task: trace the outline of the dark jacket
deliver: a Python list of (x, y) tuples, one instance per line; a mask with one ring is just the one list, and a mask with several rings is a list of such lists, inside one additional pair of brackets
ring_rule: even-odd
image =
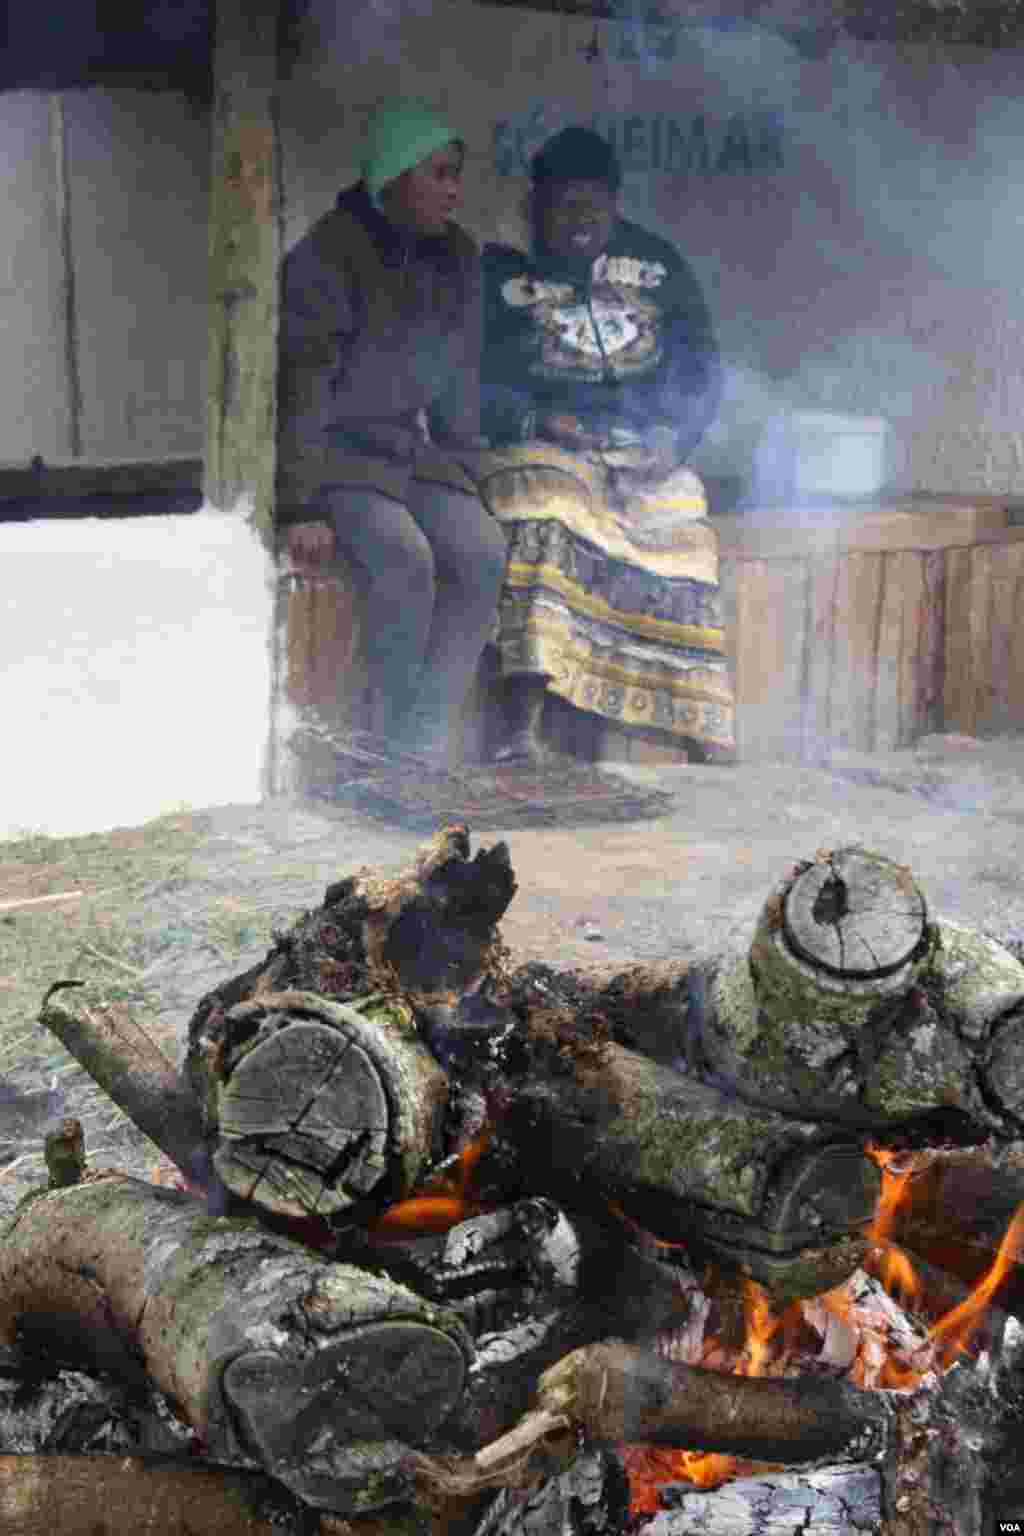
[[(278, 379), (278, 520), (283, 523), (323, 517), (317, 497), (324, 484), (367, 486), (404, 501), (412, 474), (473, 492), (473, 483), (443, 449), (479, 434), (479, 364), (481, 329), (480, 261), (476, 242), (454, 223), (443, 236), (418, 238), (401, 232), (374, 207), (362, 182), (340, 194), (335, 208), (322, 217), (288, 255), (283, 266)], [(417, 427), (417, 415), (425, 410), (436, 447), (425, 447)]]
[(507, 245), (487, 245), (483, 253), (485, 332), (482, 390), (483, 431), (497, 442), (516, 441), (531, 433), (531, 413), (567, 412), (578, 417), (592, 430), (604, 432), (612, 425), (634, 430), (653, 425), (670, 425), (676, 430), (680, 461), (685, 460), (717, 413), (721, 394), (719, 356), (707, 308), (695, 275), (670, 243), (627, 220), (618, 219), (606, 250), (585, 276), (569, 273), (550, 258), (531, 257)]

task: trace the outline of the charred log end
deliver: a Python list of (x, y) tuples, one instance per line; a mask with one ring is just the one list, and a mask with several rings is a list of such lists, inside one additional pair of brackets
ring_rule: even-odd
[(488, 850), (479, 850), (472, 862), (468, 860), (469, 845), (467, 829), (459, 827), (442, 832), (418, 859), (413, 880), (407, 877), (366, 892), (370, 908), (364, 932), (368, 960), (394, 974), (403, 990), (417, 993), (460, 992), (480, 976), (497, 935), (496, 926), (517, 891), (507, 846), (503, 842)]
[(465, 1351), (454, 1337), (419, 1320), (374, 1323), (331, 1340), (310, 1360), (292, 1363), (271, 1351), (254, 1351), (232, 1360), (223, 1373), (222, 1386), (245, 1443), (267, 1469), (312, 1506), (357, 1513), (366, 1512), (411, 1496), (414, 1486), (403, 1464), (408, 1446), (423, 1443), (449, 1415), (463, 1392), (467, 1367)]
[(865, 1231), (875, 1214), (881, 1187), (880, 1171), (857, 1145), (834, 1142), (802, 1149), (788, 1155), (772, 1170), (761, 1209), (754, 1219), (737, 1219), (735, 1212), (695, 1207), (690, 1214), (689, 1246), (694, 1254), (710, 1258), (761, 1284), (778, 1308), (827, 1292), (846, 1281), (862, 1263), (870, 1245)]
[(699, 1041), (712, 1069), (754, 1093), (807, 1101), (808, 1119), (820, 1119), (820, 1100), (845, 1092), (855, 1102), (859, 1085), (837, 1080), (837, 1066), (852, 1055), (871, 1013), (904, 997), (928, 961), (934, 938), (923, 897), (906, 867), (867, 850), (854, 847), (821, 854), (815, 863), (798, 866), (768, 898), (747, 955), (727, 958), (715, 973)]
[(243, 1004), (227, 1015), (221, 1078), (216, 1081), (216, 1131), (220, 1138), (213, 1164), (230, 1191), (284, 1217), (326, 1217), (376, 1193), (391, 1200), (404, 1197), (438, 1149), (448, 1093), (447, 1077), (418, 1037), (410, 1008), (398, 1000), (367, 998), (355, 1009), (306, 993), (286, 991)]

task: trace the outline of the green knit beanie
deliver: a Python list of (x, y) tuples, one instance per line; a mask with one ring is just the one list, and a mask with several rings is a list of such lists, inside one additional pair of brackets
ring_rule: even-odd
[(450, 126), (439, 113), (420, 101), (404, 99), (388, 103), (377, 110), (369, 123), (365, 139), (361, 170), (372, 201), (377, 205), (381, 189), (405, 171), (419, 164), (436, 150), (452, 142), (456, 137)]

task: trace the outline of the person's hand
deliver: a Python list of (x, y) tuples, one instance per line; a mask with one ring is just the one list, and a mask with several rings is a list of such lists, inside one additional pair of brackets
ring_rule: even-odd
[(537, 426), (538, 435), (562, 446), (580, 451), (596, 452), (607, 445), (607, 439), (603, 436), (588, 432), (577, 418), (569, 414), (555, 412), (540, 419)]
[(294, 568), (299, 572), (309, 575), (314, 574), (333, 557), (335, 546), (334, 529), (324, 522), (305, 522), (289, 526), (287, 538), (288, 556)]
[(614, 446), (603, 451), (602, 458), (607, 467), (626, 482), (631, 479), (636, 483), (655, 485), (667, 477), (677, 468), (680, 461), (675, 433), (669, 426), (657, 425), (637, 435), (636, 441), (623, 446)]
[(640, 442), (620, 452), (612, 451), (601, 456), (608, 470), (612, 495), (621, 510), (628, 511), (631, 500), (655, 489), (676, 470), (680, 462), (675, 434), (671, 428), (664, 426), (655, 426), (644, 433)]
[(489, 450), (491, 446), (490, 439), (484, 436), (469, 434), (451, 434), (437, 441), (437, 446), (446, 451), (459, 452), (477, 452)]

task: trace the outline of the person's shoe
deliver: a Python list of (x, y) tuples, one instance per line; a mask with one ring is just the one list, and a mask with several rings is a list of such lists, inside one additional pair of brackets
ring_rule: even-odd
[(395, 750), (403, 757), (412, 759), (434, 772), (447, 772), (449, 760), (449, 741), (446, 729), (435, 722), (420, 718), (413, 718), (400, 730), (395, 739)]

